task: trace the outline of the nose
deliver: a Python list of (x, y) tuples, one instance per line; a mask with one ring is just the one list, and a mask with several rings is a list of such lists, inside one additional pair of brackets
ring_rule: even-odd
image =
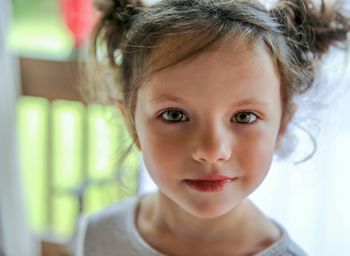
[(226, 128), (215, 126), (217, 127), (209, 127), (205, 128), (200, 131), (196, 132), (195, 141), (195, 145), (192, 156), (193, 159), (199, 162), (212, 164), (217, 163), (224, 162), (230, 159), (232, 154), (231, 146), (231, 138), (229, 134), (225, 129)]

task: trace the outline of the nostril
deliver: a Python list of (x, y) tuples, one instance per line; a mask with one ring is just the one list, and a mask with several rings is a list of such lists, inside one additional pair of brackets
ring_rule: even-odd
[(194, 143), (193, 154), (193, 159), (199, 162), (216, 163), (226, 161), (231, 158), (232, 148), (231, 130), (227, 130), (227, 127), (220, 124), (220, 122), (215, 122), (207, 125), (202, 129), (198, 131), (192, 139)]
[(231, 151), (229, 147), (219, 147), (221, 148), (203, 149), (196, 149), (192, 155), (193, 159), (199, 162), (215, 163), (222, 162), (226, 161), (231, 158)]

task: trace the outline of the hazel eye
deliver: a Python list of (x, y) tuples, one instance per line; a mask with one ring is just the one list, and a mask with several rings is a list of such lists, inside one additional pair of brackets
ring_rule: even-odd
[(240, 112), (233, 116), (232, 121), (239, 124), (249, 124), (253, 123), (258, 119), (257, 115), (251, 112)]
[(162, 111), (161, 117), (165, 120), (169, 122), (174, 122), (172, 123), (179, 122), (183, 122), (188, 120), (187, 116), (181, 111), (176, 109), (170, 109), (163, 112)]

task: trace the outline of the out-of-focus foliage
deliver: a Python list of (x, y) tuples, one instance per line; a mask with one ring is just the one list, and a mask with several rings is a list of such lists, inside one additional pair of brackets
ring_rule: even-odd
[[(129, 196), (137, 193), (138, 186), (139, 156), (134, 149), (122, 164), (120, 157), (124, 152), (125, 147), (131, 144), (131, 140), (125, 130), (118, 113), (115, 108), (92, 105), (87, 107), (78, 102), (58, 100), (50, 103), (46, 99), (35, 97), (22, 96), (19, 100), (17, 105), (18, 123), (18, 133), (21, 167), (28, 211), (28, 218), (31, 229), (39, 234), (50, 232), (65, 237), (72, 235), (80, 212), (91, 213)], [(117, 174), (124, 183), (118, 182)]]
[(66, 59), (70, 56), (73, 45), (73, 40), (66, 28), (60, 13), (60, 2), (57, 0), (46, 1), (48, 0), (13, 0), (13, 17), (12, 24), (8, 41), (11, 49), (16, 53), (23, 56), (53, 59)]

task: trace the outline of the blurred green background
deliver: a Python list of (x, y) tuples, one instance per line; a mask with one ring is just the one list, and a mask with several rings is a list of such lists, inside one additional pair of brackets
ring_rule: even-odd
[[(62, 237), (68, 237), (73, 233), (78, 216), (81, 212), (90, 213), (137, 192), (138, 183), (139, 161), (137, 152), (133, 150), (122, 166), (119, 157), (131, 142), (126, 133), (115, 108), (96, 105), (87, 106), (80, 102), (57, 99), (53, 101), (38, 97), (22, 95), (18, 101), (17, 110), (20, 159), (23, 175), (28, 213), (28, 218), (32, 229), (39, 234), (52, 234)], [(64, 24), (60, 11), (60, 3), (56, 0), (13, 0), (13, 18), (10, 33), (7, 39), (13, 53), (20, 58), (48, 59), (54, 61), (71, 60), (74, 43), (72, 36)], [(120, 178), (125, 182), (126, 188), (118, 181)]]
[(51, 58), (59, 60), (68, 58), (73, 46), (73, 40), (69, 32), (64, 25), (63, 19), (60, 14), (60, 5), (58, 0), (13, 0), (13, 18), (11, 31), (9, 37), (9, 43), (12, 49), (20, 55), (44, 58)]

